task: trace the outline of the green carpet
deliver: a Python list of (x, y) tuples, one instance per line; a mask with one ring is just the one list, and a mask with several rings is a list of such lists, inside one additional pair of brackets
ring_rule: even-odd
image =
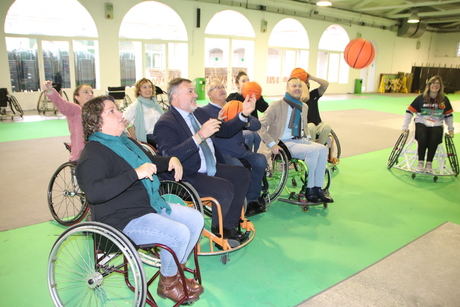
[(14, 141), (31, 139), (52, 137), (69, 135), (67, 125), (67, 121), (64, 119), (60, 119), (56, 120), (49, 120), (30, 122), (0, 122), (0, 142)]
[[(326, 210), (321, 207), (312, 208), (307, 212), (302, 212), (299, 207), (279, 202), (275, 203), (266, 214), (253, 218), (257, 231), (256, 239), (246, 248), (231, 254), (229, 262), (225, 265), (221, 264), (218, 257), (200, 257), (200, 263), (206, 291), (195, 306), (292, 306), (346, 278), (364, 268), (445, 221), (460, 223), (460, 201), (458, 180), (451, 177), (440, 178), (437, 184), (428, 177), (421, 177), (414, 180), (407, 174), (397, 170), (389, 171), (384, 167), (390, 149), (343, 159), (339, 167), (339, 173), (334, 176), (331, 189), (335, 202)], [(0, 233), (2, 247), (0, 284), (3, 294), (0, 299), (0, 306), (47, 306), (51, 304), (46, 285), (46, 271), (48, 254), (55, 239), (64, 229), (50, 222)], [(162, 306), (170, 304), (160, 300)]]

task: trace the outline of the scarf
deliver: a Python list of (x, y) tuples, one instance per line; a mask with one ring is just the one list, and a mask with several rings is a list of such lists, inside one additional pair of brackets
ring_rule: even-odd
[[(121, 136), (113, 136), (105, 134), (101, 132), (95, 132), (87, 139), (91, 141), (96, 141), (107, 147), (127, 162), (131, 167), (136, 168), (145, 163), (151, 163), (151, 161), (143, 151), (132, 141), (127, 137), (123, 135)], [(152, 175), (153, 181), (147, 178), (141, 180), (147, 192), (150, 201), (150, 205), (154, 208), (156, 212), (160, 212), (164, 207), (169, 215), (172, 209), (159, 194), (158, 190), (160, 183), (158, 178), (156, 175)]]
[(138, 103), (136, 107), (136, 110), (134, 122), (135, 130), (137, 139), (142, 142), (147, 142), (146, 137), (145, 121), (144, 116), (143, 106), (153, 109), (161, 114), (165, 113), (162, 108), (161, 108), (153, 97), (150, 99), (139, 96), (137, 99)]
[(302, 103), (300, 100), (296, 99), (290, 95), (291, 94), (286, 93), (283, 99), (287, 104), (293, 108), (290, 119), (288, 127), (291, 128), (292, 134), (294, 138), (300, 138), (301, 136), (301, 119)]

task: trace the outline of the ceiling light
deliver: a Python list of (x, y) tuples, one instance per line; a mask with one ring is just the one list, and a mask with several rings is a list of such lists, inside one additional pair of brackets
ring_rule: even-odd
[(420, 22), (420, 18), (418, 16), (416, 12), (413, 12), (410, 16), (407, 21), (409, 23), (418, 23)]
[(315, 5), (324, 7), (326, 6), (330, 6), (333, 4), (329, 1), (325, 0), (320, 0), (315, 3), (317, 4)]

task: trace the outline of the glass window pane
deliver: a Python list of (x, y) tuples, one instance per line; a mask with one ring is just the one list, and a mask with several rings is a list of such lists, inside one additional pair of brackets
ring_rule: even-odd
[(227, 84), (228, 62), (229, 39), (225, 39), (205, 38), (205, 76), (208, 81), (215, 78), (223, 82), (223, 84)]
[(238, 12), (231, 10), (225, 10), (215, 14), (209, 22), (205, 30), (205, 34), (211, 34), (231, 36), (251, 37), (255, 37), (255, 33), (253, 28), (251, 24), (247, 18), (242, 14)]
[(330, 53), (329, 56), (328, 75), (328, 76), (327, 80), (330, 82), (338, 82), (338, 77), (340, 58), (340, 54), (336, 53)]
[(121, 86), (133, 86), (138, 78), (136, 73), (139, 69), (137, 62), (140, 62), (139, 57), (141, 46), (141, 42), (124, 41), (120, 41), (119, 45), (120, 51), (120, 66), (121, 82)]
[(188, 77), (188, 43), (168, 43), (168, 82), (174, 78), (183, 77)]
[(296, 48), (300, 48), (309, 49), (309, 39), (306, 31), (302, 24), (298, 21), (294, 19), (290, 18), (285, 18), (277, 23), (273, 29), (269, 39), (269, 46), (278, 47)]
[(7, 37), (6, 41), (8, 57), (12, 90), (16, 92), (25, 91), (34, 91), (39, 90), (40, 86), (39, 74), (38, 73), (37, 50), (37, 43), (35, 39), (21, 38), (11, 38)]
[(96, 61), (98, 54), (98, 49), (97, 42), (92, 40), (74, 40), (73, 43), (73, 49), (75, 61), (76, 85), (84, 84), (88, 84), (95, 88), (96, 88), (96, 66), (97, 68)]
[(348, 83), (349, 70), (349, 66), (348, 65), (345, 61), (344, 57), (341, 54), (340, 59), (340, 65), (339, 72), (340, 70), (339, 77), (339, 83), (345, 84)]
[(119, 36), (123, 38), (151, 39), (168, 40), (176, 40), (187, 41), (187, 32), (183, 21), (177, 13), (167, 5), (153, 1), (145, 1), (132, 7), (124, 17), (121, 24), (120, 29)]
[(246, 40), (232, 40), (232, 49), (233, 53), (232, 58), (232, 73), (233, 79), (239, 71), (245, 71), (249, 76), (253, 75), (252, 70), (253, 65), (254, 67), (254, 41)]
[(344, 28), (338, 25), (331, 25), (324, 31), (320, 39), (319, 45), (318, 49), (336, 51), (342, 52), (345, 48), (349, 41), (349, 37), (347, 33)]
[(298, 67), (300, 67), (308, 71), (309, 63), (309, 52), (305, 50), (297, 50), (297, 62), (295, 66)]
[(46, 80), (50, 80), (61, 85), (62, 88), (70, 88), (70, 78), (69, 55), (69, 43), (66, 41), (42, 41), (42, 49), (44, 62), (45, 78)]
[(268, 51), (267, 72), (267, 78), (266, 82), (269, 84), (277, 84), (280, 82), (281, 68), (281, 49), (269, 48)]
[(166, 70), (166, 63), (165, 44), (144, 44), (144, 77), (151, 79), (154, 84), (163, 84), (167, 81)]
[(325, 51), (318, 51), (317, 64), (317, 73), (318, 77), (323, 79), (327, 79), (328, 75), (327, 76), (328, 68), (328, 62), (329, 52)]
[(285, 50), (285, 56), (283, 61), (284, 65), (283, 74), (283, 82), (287, 81), (289, 79), (291, 71), (296, 67), (296, 51), (294, 50)]
[(5, 20), (5, 33), (24, 34), (28, 35), (39, 34), (54, 36), (58, 36), (73, 37), (77, 36), (82, 37), (98, 37), (96, 26), (89, 12), (76, 0), (16, 0), (9, 9)]

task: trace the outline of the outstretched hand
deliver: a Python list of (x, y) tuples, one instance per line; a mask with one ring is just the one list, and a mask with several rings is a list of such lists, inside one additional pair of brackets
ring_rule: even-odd
[(220, 130), (221, 122), (220, 120), (213, 118), (211, 118), (203, 124), (198, 132), (199, 135), (203, 138), (208, 138), (218, 131)]
[(250, 115), (255, 109), (256, 99), (255, 94), (250, 94), (252, 95), (247, 95), (243, 103), (243, 107), (242, 112), (246, 117)]
[(180, 161), (177, 157), (171, 157), (170, 161), (169, 162), (168, 171), (170, 171), (174, 170), (175, 172), (174, 177), (175, 181), (179, 181), (182, 179), (183, 173), (183, 169), (182, 165)]
[(42, 89), (48, 91), (46, 92), (50, 92), (53, 88), (52, 83), (53, 82), (48, 80), (44, 82), (42, 88)]

